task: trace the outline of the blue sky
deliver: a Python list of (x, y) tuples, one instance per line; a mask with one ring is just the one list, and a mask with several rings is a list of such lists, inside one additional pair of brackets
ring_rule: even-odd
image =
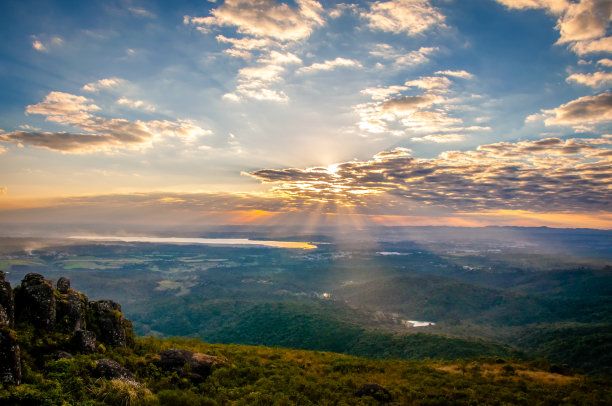
[(0, 86), (0, 217), (15, 218), (15, 210), (36, 209), (62, 222), (61, 208), (86, 207), (104, 220), (101, 208), (111, 201), (118, 211), (138, 204), (162, 217), (189, 212), (176, 221), (262, 222), (339, 215), (387, 224), (508, 224), (610, 227), (610, 147), (612, 128), (612, 38), (610, 34), (611, 0), (402, 0), (351, 2), (249, 0), (156, 2), (132, 1), (47, 2), (9, 1), (0, 4)]

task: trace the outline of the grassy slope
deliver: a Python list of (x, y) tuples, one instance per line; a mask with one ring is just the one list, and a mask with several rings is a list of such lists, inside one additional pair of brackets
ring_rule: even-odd
[[(392, 404), (402, 405), (489, 404), (572, 404), (596, 405), (611, 404), (610, 381), (589, 379), (578, 375), (553, 373), (549, 365), (480, 358), (460, 361), (381, 361), (342, 355), (333, 353), (235, 345), (207, 344), (197, 340), (179, 339), (164, 340), (147, 338), (138, 340), (135, 349), (116, 349), (92, 355), (78, 355), (69, 360), (52, 360), (50, 356), (41, 358), (39, 367), (28, 365), (25, 369), (25, 384), (15, 388), (0, 388), (0, 404), (30, 404), (43, 405), (78, 404), (221, 405), (287, 405), (291, 404), (344, 405), (369, 405), (378, 404), (373, 399), (356, 397), (355, 392), (361, 384), (374, 382), (384, 386), (393, 396)], [(229, 364), (217, 370), (202, 384), (194, 385), (187, 380), (158, 370), (150, 362), (160, 350), (177, 347), (227, 357)], [(110, 381), (92, 377), (95, 360), (103, 357), (116, 360), (134, 372), (139, 385), (117, 380)]]

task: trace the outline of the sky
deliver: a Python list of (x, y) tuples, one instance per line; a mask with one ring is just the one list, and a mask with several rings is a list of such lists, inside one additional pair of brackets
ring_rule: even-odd
[(475, 226), (494, 225), (612, 228), (612, 0), (406, 0), (338, 2), (308, 0), (144, 1), (132, 0), (52, 1), (4, 0), (0, 6), (0, 223), (93, 223), (221, 225), (429, 225)]

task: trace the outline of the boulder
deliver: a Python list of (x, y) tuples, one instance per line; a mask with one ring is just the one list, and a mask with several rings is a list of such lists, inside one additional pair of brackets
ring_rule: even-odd
[(5, 278), (5, 273), (0, 270), (0, 308), (2, 308), (6, 322), (2, 323), (10, 326), (11, 328), (14, 324), (14, 307), (15, 307), (13, 291), (9, 282)]
[(20, 350), (17, 340), (17, 335), (15, 331), (11, 329), (6, 325), (0, 326), (0, 383), (7, 385), (19, 385), (21, 380), (21, 373)]
[(60, 293), (65, 294), (69, 292), (71, 288), (69, 278), (65, 277), (60, 277), (56, 283), (56, 288)]
[(391, 402), (392, 397), (389, 391), (380, 385), (376, 383), (368, 383), (363, 385), (355, 392), (355, 396), (361, 397), (364, 396), (369, 396), (380, 402)]
[(160, 359), (155, 361), (154, 364), (163, 370), (176, 372), (183, 376), (187, 377), (193, 381), (203, 380), (210, 375), (215, 368), (225, 365), (228, 361), (225, 358), (201, 353), (197, 353), (187, 350), (174, 348), (166, 350), (159, 353)]
[(56, 322), (57, 327), (67, 332), (71, 333), (81, 329), (85, 328), (85, 318), (87, 305), (88, 301), (86, 296), (82, 295), (75, 291), (70, 290), (66, 293), (60, 293), (59, 300), (56, 300), (57, 305), (56, 314), (57, 319)]
[(134, 379), (132, 372), (127, 369), (117, 362), (112, 360), (106, 359), (101, 359), (97, 361), (96, 368), (96, 372), (100, 377), (108, 379), (116, 379), (129, 380), (133, 381)]
[(69, 353), (65, 351), (60, 351), (62, 350), (54, 352), (53, 355), (53, 359), (57, 360), (64, 359), (71, 359), (73, 358), (72, 354)]
[(85, 353), (91, 353), (95, 352), (97, 345), (96, 336), (94, 332), (86, 330), (76, 330), (73, 339), (73, 343), (76, 348), (78, 352)]
[(99, 330), (98, 339), (104, 344), (115, 347), (123, 347), (127, 346), (128, 336), (131, 331), (131, 323), (123, 318), (120, 305), (114, 301), (108, 300), (102, 300), (89, 303), (93, 312), (94, 320)]
[(29, 273), (24, 278), (19, 289), (15, 291), (15, 315), (17, 320), (31, 322), (35, 327), (43, 329), (51, 330), (55, 327), (56, 313), (56, 304), (54, 290), (51, 282), (45, 279), (42, 275), (35, 273)]

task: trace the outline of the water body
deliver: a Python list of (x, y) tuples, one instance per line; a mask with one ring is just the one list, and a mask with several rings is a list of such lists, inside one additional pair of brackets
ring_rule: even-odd
[(304, 242), (276, 241), (258, 240), (254, 240), (235, 238), (194, 238), (172, 237), (144, 237), (100, 236), (71, 236), (68, 238), (75, 239), (97, 241), (139, 242), (150, 243), (173, 244), (192, 244), (215, 245), (237, 246), (248, 245), (264, 246), (278, 248), (301, 249), (314, 249), (318, 246)]

